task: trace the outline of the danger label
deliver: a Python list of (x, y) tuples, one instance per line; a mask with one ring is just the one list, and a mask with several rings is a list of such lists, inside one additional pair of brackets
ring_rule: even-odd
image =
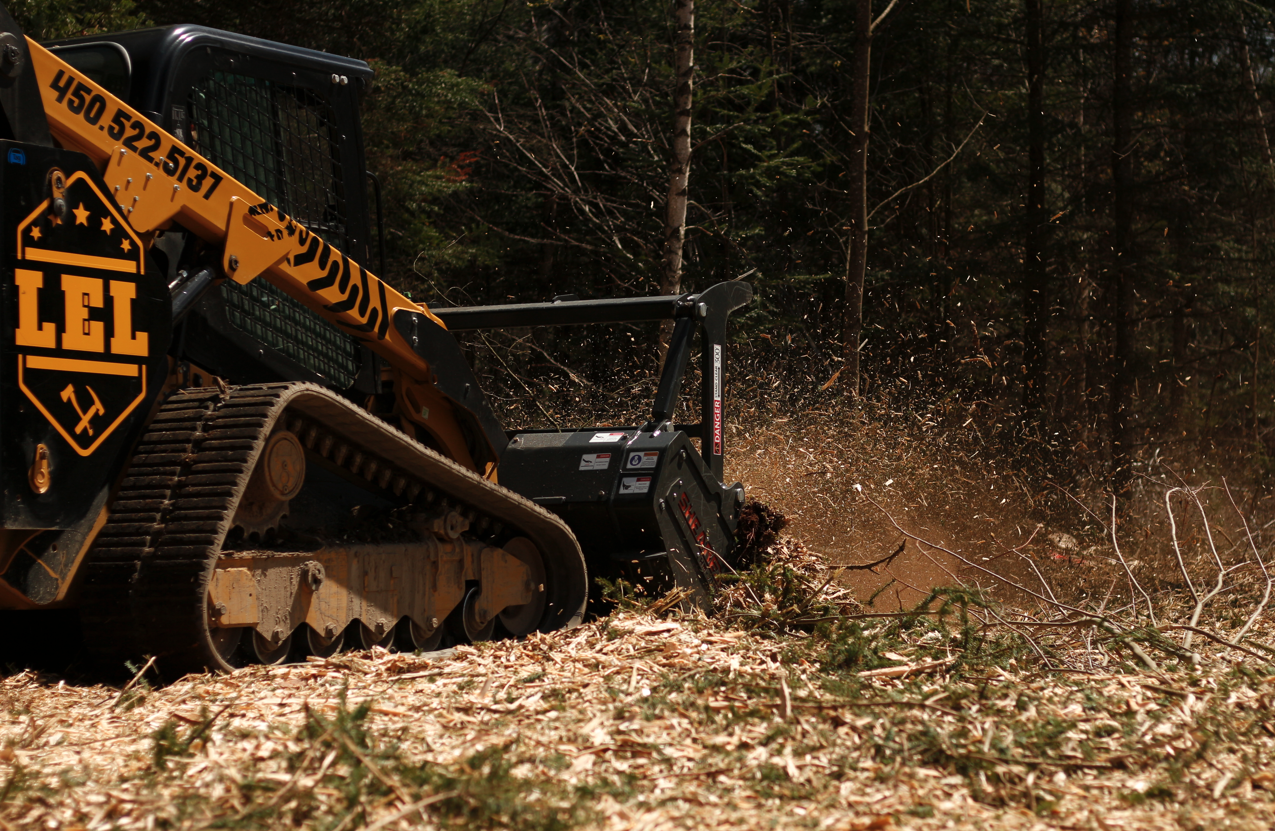
[(585, 454), (582, 456), (579, 468), (580, 471), (591, 471), (606, 470), (609, 466), (612, 454), (608, 453), (597, 453), (593, 454)]
[(722, 456), (722, 348), (720, 344), (713, 344), (712, 393), (713, 391), (712, 456)]
[(620, 494), (640, 494), (649, 492), (652, 480), (651, 476), (640, 476), (638, 477), (623, 477), (620, 486)]
[(630, 469), (651, 469), (656, 467), (659, 457), (659, 451), (636, 451), (628, 454), (626, 461), (626, 467)]
[(624, 433), (620, 432), (609, 432), (607, 433), (595, 433), (589, 441), (589, 443), (610, 443), (623, 441), (626, 437)]

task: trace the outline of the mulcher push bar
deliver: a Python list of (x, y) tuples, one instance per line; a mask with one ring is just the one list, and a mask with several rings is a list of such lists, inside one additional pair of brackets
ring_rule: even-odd
[(719, 482), (723, 475), (723, 362), (727, 320), (732, 312), (748, 304), (753, 294), (751, 285), (740, 280), (717, 284), (697, 294), (592, 300), (560, 299), (550, 303), (465, 307), (432, 310), (451, 331), (507, 328), (669, 320), (676, 321), (652, 411), (652, 422), (657, 425), (667, 422), (673, 414), (697, 328), (702, 327), (701, 352), (701, 453)]

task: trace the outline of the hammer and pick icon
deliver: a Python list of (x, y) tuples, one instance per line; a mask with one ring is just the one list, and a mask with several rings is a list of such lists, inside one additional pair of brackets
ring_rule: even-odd
[(81, 407), (73, 384), (69, 384), (61, 393), (61, 399), (72, 404), (81, 419), (75, 429), (77, 435), (87, 429), (89, 436), (93, 436), (94, 432), (90, 421), (96, 416), (105, 414), (104, 408), (95, 392), (86, 384), (86, 388), (93, 400), (92, 405), (86, 410)]

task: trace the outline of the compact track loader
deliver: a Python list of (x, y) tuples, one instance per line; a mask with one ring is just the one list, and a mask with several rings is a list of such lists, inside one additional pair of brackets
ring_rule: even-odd
[[(37, 45), (0, 8), (0, 281), (4, 310), (0, 354), (0, 610), (76, 609), (90, 654), (108, 667), (153, 655), (167, 675), (379, 644), (414, 649), (570, 627), (583, 619), (593, 575), (646, 579), (703, 603), (728, 565), (743, 487), (722, 484), (724, 351), (727, 317), (752, 297), (747, 283), (724, 283), (695, 295), (430, 310), (400, 294), (364, 267), (377, 247), (368, 216), (382, 210), (365, 168), (358, 112), (359, 91), (372, 79), (366, 63), (200, 27), (177, 26)], [(676, 322), (650, 421), (640, 427), (508, 434), (499, 424), (450, 330), (664, 319)], [(701, 424), (677, 425), (671, 421), (696, 334), (702, 346)]]

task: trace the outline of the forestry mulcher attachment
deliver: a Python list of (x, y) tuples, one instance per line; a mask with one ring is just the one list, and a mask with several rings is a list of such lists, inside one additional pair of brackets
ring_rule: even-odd
[[(573, 626), (583, 617), (593, 575), (646, 576), (702, 602), (730, 554), (743, 488), (721, 484), (723, 351), (727, 316), (752, 296), (746, 283), (724, 283), (697, 295), (430, 311), (396, 291), (363, 267), (375, 246), (368, 214), (381, 211), (379, 189), (364, 167), (357, 95), (372, 77), (366, 63), (198, 27), (171, 27), (37, 45), (0, 8), (0, 234), (3, 336), (0, 346), (0, 610), (77, 609), (90, 655), (108, 666), (153, 655), (166, 675), (381, 644), (413, 649)], [(450, 329), (561, 324), (673, 318), (674, 335), (651, 421), (639, 428), (508, 435), (496, 420)], [(684, 428), (670, 422), (696, 332), (703, 347), (702, 423)]]

